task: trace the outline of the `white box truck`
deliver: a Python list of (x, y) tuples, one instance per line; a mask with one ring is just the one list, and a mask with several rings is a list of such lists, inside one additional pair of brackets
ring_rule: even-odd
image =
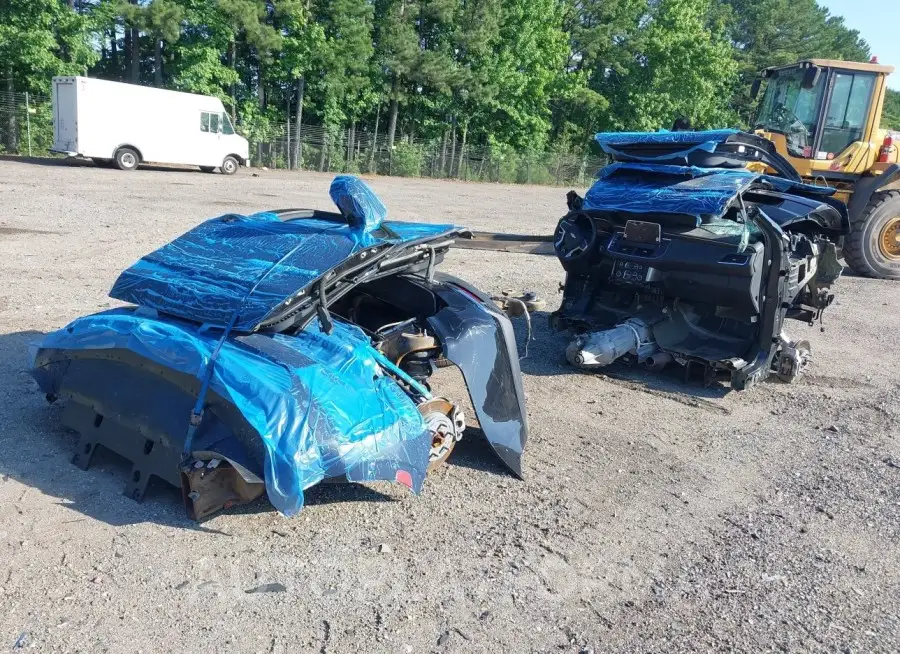
[(115, 165), (124, 170), (133, 170), (142, 162), (194, 165), (210, 173), (217, 167), (225, 174), (234, 174), (240, 165), (249, 165), (249, 141), (236, 133), (222, 103), (218, 98), (76, 76), (53, 77), (52, 94), (54, 129), (54, 142), (52, 151), (91, 159), (101, 164)]

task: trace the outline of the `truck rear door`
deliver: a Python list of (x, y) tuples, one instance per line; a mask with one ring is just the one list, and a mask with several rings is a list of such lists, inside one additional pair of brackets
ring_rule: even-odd
[(58, 152), (73, 153), (77, 152), (77, 109), (76, 78), (58, 78), (53, 80), (53, 98), (54, 137), (53, 150)]

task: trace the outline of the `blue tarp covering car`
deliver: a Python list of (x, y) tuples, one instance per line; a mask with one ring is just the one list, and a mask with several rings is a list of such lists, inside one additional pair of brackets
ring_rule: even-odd
[(527, 426), (515, 341), (507, 318), (478, 290), (435, 270), (450, 244), (465, 231), (456, 226), (388, 221), (385, 207), (362, 180), (344, 175), (335, 179), (330, 192), (340, 213), (290, 209), (245, 215), (230, 214), (206, 221), (135, 263), (120, 275), (109, 295), (133, 305), (80, 318), (33, 346), (33, 373), (48, 400), (67, 399), (63, 421), (81, 434), (74, 462), (85, 468), (98, 445), (130, 458), (133, 468), (125, 493), (140, 500), (151, 476), (181, 487), (189, 513), (197, 519), (234, 504), (249, 501), (266, 491), (274, 507), (289, 516), (303, 508), (305, 490), (325, 479), (352, 481), (391, 480), (420, 492), (428, 468), (445, 460), (466, 429), (461, 407), (433, 392), (429, 380), (438, 359), (456, 363), (462, 371), (481, 430), (507, 468), (519, 476)]

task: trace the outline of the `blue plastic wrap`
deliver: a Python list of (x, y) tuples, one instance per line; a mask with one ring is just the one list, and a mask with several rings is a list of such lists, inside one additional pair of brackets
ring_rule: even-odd
[(636, 213), (665, 213), (695, 216), (699, 222), (702, 217), (717, 218), (723, 215), (737, 195), (751, 185), (760, 176), (744, 169), (708, 169), (693, 167), (620, 162), (612, 164), (601, 170), (599, 178), (588, 191), (585, 197), (585, 208)]
[[(274, 506), (289, 516), (303, 506), (303, 490), (327, 477), (345, 477), (351, 481), (395, 480), (419, 492), (427, 470), (431, 439), (412, 398), (418, 385), (375, 350), (361, 329), (336, 319), (329, 335), (314, 321), (296, 335), (251, 333), (270, 312), (363, 250), (386, 245), (397, 247), (457, 234), (458, 226), (384, 221), (385, 207), (361, 180), (340, 176), (332, 186), (332, 196), (344, 216), (290, 217), (264, 212), (247, 216), (231, 214), (207, 221), (138, 261), (120, 276), (109, 295), (139, 305), (139, 309), (120, 309), (78, 319), (62, 330), (48, 335), (34, 352), (34, 361), (49, 362), (33, 371), (44, 392), (54, 395), (65, 377), (67, 357), (80, 350), (124, 349), (173, 371), (196, 377), (202, 383), (191, 416), (185, 415), (184, 453), (191, 454), (209, 389), (232, 404), (258, 434), (265, 449), (264, 473), (267, 491)], [(150, 406), (148, 412), (168, 410), (165, 406)]]
[(717, 146), (739, 131), (732, 129), (704, 131), (690, 131), (630, 132), (608, 132), (596, 134), (595, 139), (606, 153), (618, 156), (632, 156), (620, 150), (617, 146), (641, 144), (684, 144), (688, 147), (676, 152), (671, 152), (656, 156), (643, 156), (639, 158), (644, 161), (663, 160), (686, 156), (695, 151), (714, 152)]
[(399, 238), (379, 238), (338, 221), (314, 218), (301, 218), (282, 221), (273, 213), (259, 213), (248, 216), (228, 215), (206, 221), (159, 249), (145, 256), (121, 274), (110, 292), (112, 298), (156, 309), (164, 313), (203, 323), (226, 325), (236, 316), (233, 329), (239, 332), (250, 331), (288, 297), (311, 284), (360, 250), (385, 243), (401, 243), (458, 232), (457, 226), (391, 222), (384, 222)]
[[(266, 454), (264, 468), (267, 493), (274, 507), (291, 516), (303, 507), (303, 491), (327, 477), (347, 476), (350, 481), (399, 480), (419, 492), (427, 470), (431, 441), (415, 403), (383, 369), (369, 339), (358, 327), (336, 320), (331, 335), (324, 335), (314, 323), (296, 336), (256, 334), (226, 338), (211, 372), (209, 387), (236, 407), (262, 439)], [(33, 363), (41, 350), (125, 349), (165, 367), (202, 379), (208, 372), (210, 357), (220, 336), (189, 322), (131, 309), (118, 309), (77, 319), (62, 330), (48, 334), (32, 353)], [(53, 393), (58, 387), (66, 367), (36, 368), (35, 375), (44, 393)]]
[(329, 190), (330, 196), (342, 214), (352, 226), (366, 233), (373, 231), (381, 226), (387, 215), (387, 210), (381, 201), (368, 185), (358, 177), (347, 175), (334, 177)]

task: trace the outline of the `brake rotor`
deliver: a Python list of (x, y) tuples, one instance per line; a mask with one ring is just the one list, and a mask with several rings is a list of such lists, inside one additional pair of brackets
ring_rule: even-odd
[(433, 398), (417, 406), (431, 435), (431, 448), (429, 456), (429, 471), (445, 462), (462, 436), (465, 426), (465, 421), (462, 412), (453, 404), (444, 398)]
[(804, 373), (809, 364), (811, 357), (811, 350), (809, 342), (804, 340), (795, 343), (791, 343), (787, 345), (779, 352), (775, 361), (775, 373), (778, 378), (787, 383), (793, 382), (800, 374)]

